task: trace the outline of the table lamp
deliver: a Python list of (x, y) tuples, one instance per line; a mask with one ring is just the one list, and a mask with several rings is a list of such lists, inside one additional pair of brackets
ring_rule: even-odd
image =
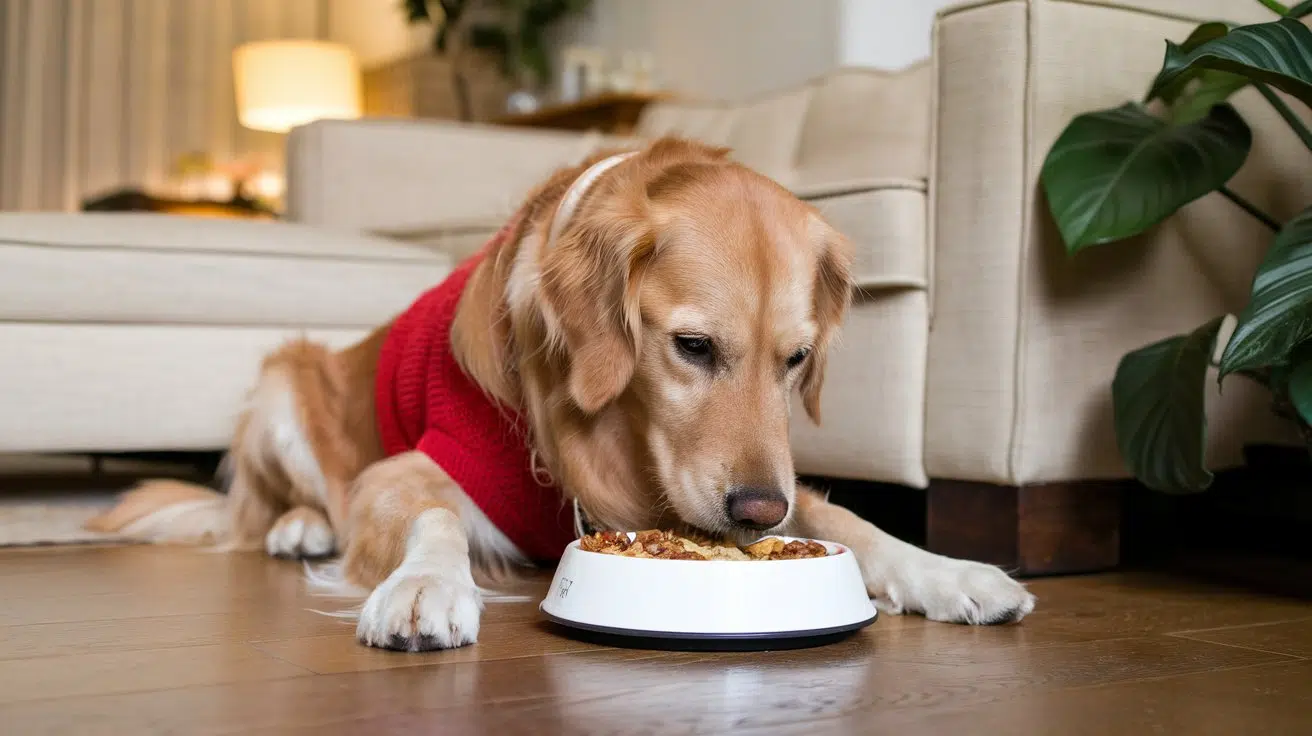
[(321, 119), (353, 119), (361, 116), (361, 89), (359, 69), (353, 53), (345, 45), (313, 40), (273, 40), (243, 44), (233, 51), (233, 63), (238, 119), (243, 126), (256, 130), (284, 133), (297, 126)]

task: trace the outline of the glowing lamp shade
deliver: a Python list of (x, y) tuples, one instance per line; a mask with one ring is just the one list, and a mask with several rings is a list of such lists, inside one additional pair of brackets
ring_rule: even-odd
[(240, 124), (248, 128), (283, 133), (297, 126), (321, 119), (351, 119), (361, 117), (360, 74), (354, 54), (344, 45), (308, 40), (277, 40), (247, 43), (234, 50), (233, 57), (236, 102)]

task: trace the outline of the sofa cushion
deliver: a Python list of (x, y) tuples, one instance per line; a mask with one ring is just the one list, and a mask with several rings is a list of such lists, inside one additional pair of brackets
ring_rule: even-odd
[(582, 160), (600, 147), (613, 145), (617, 139), (597, 134), (428, 121), (369, 119), (365, 120), (322, 120), (292, 130), (287, 142), (287, 216), (289, 220), (363, 232), (389, 228), (422, 228), (454, 218), (511, 214), (516, 204), (557, 168)]
[(790, 188), (796, 185), (796, 153), (812, 94), (810, 85), (785, 91), (739, 105), (733, 113), (733, 123), (724, 144), (732, 148), (734, 158)]
[(924, 287), (928, 281), (926, 241), (926, 195), (929, 166), (932, 78), (930, 66), (923, 64), (895, 73), (864, 69), (839, 69), (809, 83), (737, 104), (673, 101), (647, 106), (636, 129), (641, 136), (681, 135), (732, 148), (735, 159), (770, 177), (819, 207), (837, 228), (852, 239), (856, 256), (855, 275), (860, 288)]
[(802, 197), (816, 206), (833, 226), (849, 238), (853, 246), (853, 276), (856, 287), (866, 290), (889, 288), (926, 288), (928, 283), (927, 222), (927, 202), (923, 184), (891, 181), (858, 190)]
[(846, 187), (875, 180), (892, 179), (923, 181), (928, 177), (932, 79), (930, 66), (922, 64), (894, 73), (863, 69), (840, 69), (805, 84), (737, 104), (672, 101), (647, 106), (635, 131), (642, 136), (681, 135), (733, 148), (736, 159), (795, 190)]
[(138, 213), (0, 213), (0, 321), (367, 327), (384, 323), (426, 288), (440, 281), (450, 269), (451, 259), (442, 253), (377, 237), (330, 231), (291, 223), (194, 218)]
[(794, 392), (790, 432), (794, 460), (798, 473), (893, 483), (924, 488), (928, 482), (923, 458), (925, 379), (928, 332), (928, 307), (926, 291), (918, 289), (888, 289), (875, 294), (857, 295), (829, 359), (821, 403), (821, 424), (813, 424), (801, 406), (800, 397)]
[(799, 408), (792, 413), (791, 429), (794, 457), (799, 472), (897, 483), (918, 487), (927, 484), (923, 459), (923, 408), (929, 318), (927, 289), (928, 263), (926, 226), (927, 204), (923, 183), (890, 181), (863, 189), (807, 197), (854, 245), (853, 277), (859, 291), (830, 359), (822, 402), (822, 425), (814, 426)]
[[(854, 277), (857, 287), (869, 290), (890, 287), (924, 288), (927, 284), (926, 221), (926, 195), (923, 181), (882, 180), (834, 190), (823, 188), (798, 193), (801, 198), (814, 204), (837, 229), (848, 237), (854, 246)], [(379, 231), (381, 235), (449, 255), (458, 261), (471, 255), (491, 238), (504, 221), (498, 217), (456, 219), (427, 228)]]
[(646, 106), (644, 110), (636, 131), (646, 139), (669, 135), (675, 135), (693, 139), (716, 145), (728, 145), (737, 115), (736, 109), (718, 102), (668, 102)]
[(852, 182), (894, 178), (924, 182), (928, 178), (930, 144), (932, 79), (929, 65), (920, 65), (897, 73), (888, 73), (862, 69), (841, 70), (824, 77), (816, 82), (797, 144), (795, 188), (800, 190)]

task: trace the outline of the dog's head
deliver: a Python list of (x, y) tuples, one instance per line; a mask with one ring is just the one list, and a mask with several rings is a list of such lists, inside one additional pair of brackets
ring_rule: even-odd
[(544, 384), (537, 400), (568, 405), (551, 425), (554, 465), (563, 466), (566, 485), (590, 509), (614, 509), (610, 524), (656, 524), (659, 518), (632, 519), (632, 508), (668, 507), (684, 522), (711, 532), (744, 534), (781, 526), (793, 507), (795, 479), (788, 438), (791, 391), (800, 390), (807, 413), (818, 422), (827, 352), (850, 299), (849, 246), (812, 208), (769, 179), (726, 159), (724, 151), (669, 139), (656, 144), (601, 179), (556, 240), (540, 253), (537, 294), (545, 353), (559, 355), (556, 390)]

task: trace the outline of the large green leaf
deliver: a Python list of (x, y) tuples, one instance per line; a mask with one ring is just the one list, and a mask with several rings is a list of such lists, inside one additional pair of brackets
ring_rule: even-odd
[(1081, 115), (1071, 122), (1048, 153), (1041, 176), (1050, 207), (1069, 253), (1074, 253), (1086, 247), (1123, 239), (1143, 232), (1187, 204), (1224, 185), (1241, 167), (1252, 145), (1251, 131), (1235, 110), (1227, 104), (1217, 105), (1202, 119), (1183, 125), (1171, 125), (1149, 114), (1141, 105), (1130, 103), (1118, 108)]
[(1213, 107), (1226, 101), (1233, 95), (1251, 83), (1243, 76), (1228, 72), (1213, 70), (1202, 70), (1198, 75), (1196, 84), (1175, 100), (1170, 106), (1172, 122), (1176, 124), (1190, 123), (1206, 117)]
[(1312, 336), (1312, 208), (1308, 208), (1287, 223), (1277, 235), (1256, 274), (1248, 306), (1240, 315), (1238, 323), (1222, 357), (1220, 375), (1284, 362), (1295, 346)]
[(1305, 423), (1312, 424), (1312, 357), (1307, 349), (1301, 349), (1296, 357), (1289, 372), (1287, 388), (1289, 397), (1291, 402)]
[(1216, 336), (1224, 318), (1217, 318), (1188, 334), (1166, 339), (1127, 354), (1119, 363), (1112, 387), (1115, 428), (1119, 450), (1131, 472), (1149, 488), (1166, 492), (1195, 492), (1207, 489), (1213, 477), (1204, 464), (1206, 421), (1204, 406), (1205, 380)]
[(1181, 60), (1184, 56), (1206, 43), (1225, 36), (1233, 26), (1223, 22), (1211, 22), (1198, 25), (1186, 40), (1179, 44), (1167, 41), (1167, 54), (1162, 68), (1155, 79), (1145, 100), (1159, 99), (1172, 104), (1185, 90), (1187, 85), (1200, 74), (1201, 70), (1186, 69)]
[(1166, 58), (1163, 68), (1155, 78), (1145, 102), (1160, 99), (1169, 105), (1171, 121), (1178, 124), (1193, 122), (1206, 116), (1213, 106), (1223, 102), (1250, 83), (1246, 77), (1228, 72), (1201, 68), (1185, 68), (1182, 60), (1191, 52), (1204, 44), (1226, 36), (1234, 26), (1224, 22), (1209, 22), (1197, 26), (1185, 41), (1179, 44), (1168, 41)]
[(1297, 97), (1306, 104), (1312, 105), (1312, 31), (1298, 21), (1286, 17), (1274, 22), (1237, 27), (1220, 37), (1206, 42), (1188, 51), (1179, 45), (1169, 44), (1162, 70), (1149, 93), (1151, 99), (1180, 86), (1179, 78), (1201, 68), (1235, 73), (1257, 82), (1263, 82)]

